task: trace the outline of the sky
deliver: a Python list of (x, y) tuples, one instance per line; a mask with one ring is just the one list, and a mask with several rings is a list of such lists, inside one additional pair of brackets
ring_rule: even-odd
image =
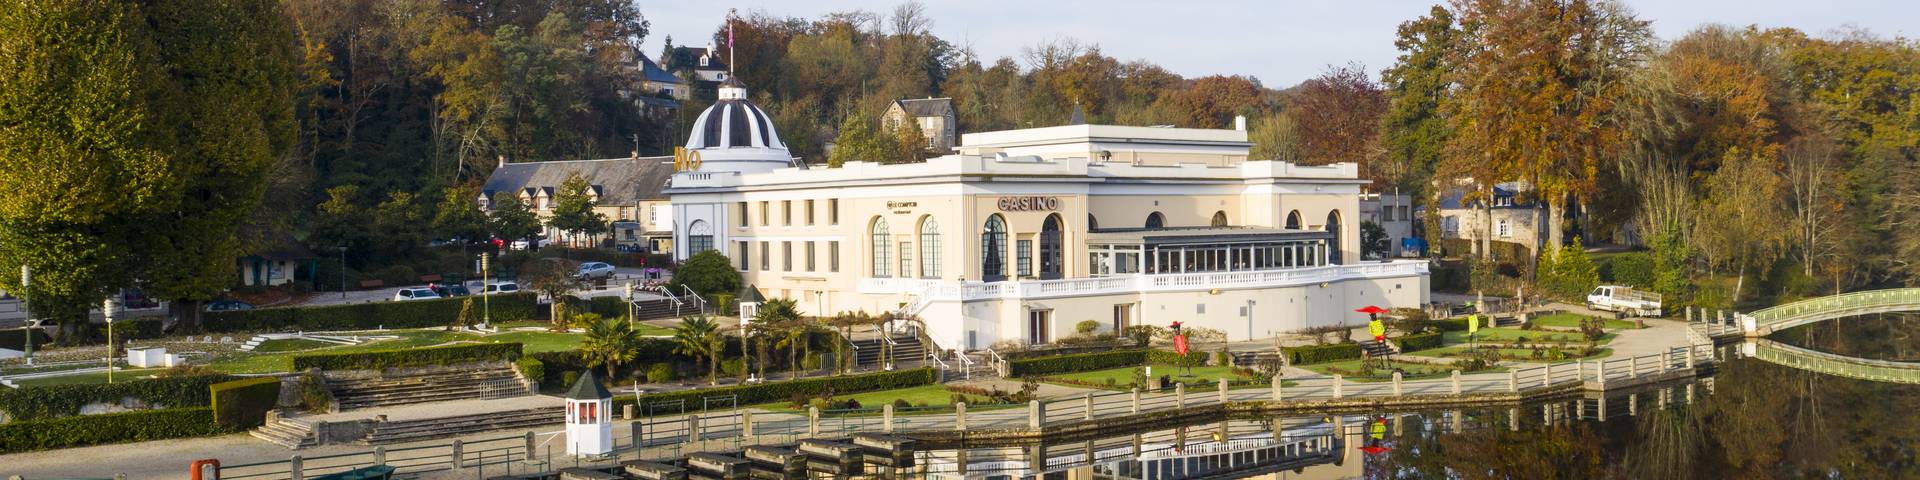
[[(1022, 48), (1053, 39), (1072, 38), (1083, 44), (1097, 44), (1105, 54), (1125, 61), (1143, 58), (1189, 78), (1218, 74), (1255, 76), (1270, 88), (1283, 88), (1316, 76), (1332, 65), (1363, 64), (1371, 74), (1392, 64), (1399, 53), (1392, 46), (1398, 24), (1425, 14), (1434, 2), (1391, 0), (1154, 1), (1138, 0), (1021, 0), (923, 0), (937, 36), (964, 47), (971, 47), (985, 64), (1003, 56), (1020, 59)], [(1705, 23), (1797, 28), (1817, 36), (1842, 29), (1863, 28), (1883, 37), (1913, 37), (1920, 28), (1920, 7), (1902, 0), (1821, 1), (1817, 0), (1624, 0), (1641, 18), (1652, 21), (1656, 35), (1671, 40)], [(635, 0), (652, 25), (644, 50), (653, 55), (670, 34), (679, 45), (701, 46), (722, 22), (729, 8), (784, 17), (818, 18), (831, 12), (861, 9), (885, 14), (902, 0), (848, 0), (778, 1), (762, 0), (662, 2)]]

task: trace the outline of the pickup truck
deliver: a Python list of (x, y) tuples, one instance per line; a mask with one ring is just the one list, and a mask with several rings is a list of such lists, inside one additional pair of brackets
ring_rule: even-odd
[(1659, 317), (1662, 312), (1662, 298), (1659, 293), (1637, 290), (1627, 286), (1602, 285), (1596, 288), (1587, 297), (1587, 306), (1593, 310), (1606, 311), (1645, 317)]

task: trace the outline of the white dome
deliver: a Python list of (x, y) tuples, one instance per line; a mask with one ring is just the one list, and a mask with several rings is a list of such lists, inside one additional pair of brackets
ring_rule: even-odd
[(741, 148), (773, 149), (785, 152), (786, 148), (780, 140), (769, 115), (746, 98), (746, 89), (738, 82), (731, 78), (723, 83), (719, 91), (719, 100), (701, 113), (693, 124), (692, 133), (684, 146), (688, 149)]

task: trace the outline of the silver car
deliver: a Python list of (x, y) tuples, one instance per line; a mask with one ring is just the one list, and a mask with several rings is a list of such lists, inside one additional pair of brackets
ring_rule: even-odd
[(605, 262), (585, 262), (580, 265), (575, 277), (583, 280), (604, 279), (611, 278), (615, 272), (615, 267)]

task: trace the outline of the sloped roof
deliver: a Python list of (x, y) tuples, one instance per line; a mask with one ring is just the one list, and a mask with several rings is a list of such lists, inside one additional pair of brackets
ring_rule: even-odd
[[(1470, 202), (1462, 202), (1468, 190), (1464, 188), (1453, 188), (1445, 191), (1441, 196), (1439, 209), (1457, 209), (1466, 208)], [(1517, 193), (1530, 190), (1526, 184), (1518, 182), (1503, 182), (1493, 186), (1493, 196), (1497, 198), (1502, 197), (1514, 197)], [(1516, 199), (1511, 205), (1492, 207), (1495, 208), (1533, 208), (1532, 202), (1525, 202)]]
[(247, 252), (246, 256), (257, 257), (267, 260), (300, 260), (318, 258), (313, 252), (290, 235), (282, 233), (270, 235), (264, 244)]
[(594, 400), (611, 398), (612, 394), (601, 383), (595, 370), (590, 368), (577, 378), (576, 382), (567, 392), (565, 398), (573, 400)]
[(599, 204), (631, 204), (643, 200), (661, 200), (667, 198), (661, 193), (673, 172), (672, 157), (641, 157), (635, 158), (507, 163), (496, 168), (482, 188), (483, 194), (490, 198), (497, 192), (543, 192), (549, 195), (557, 195), (558, 188), (570, 173), (578, 172), (599, 192)]
[(645, 80), (663, 83), (684, 84), (685, 82), (675, 75), (667, 71), (655, 62), (643, 55), (640, 55), (640, 72)]
[(896, 102), (907, 115), (917, 117), (943, 116), (947, 112), (952, 111), (952, 99), (944, 97), (939, 98), (911, 99), (896, 100)]
[(740, 292), (736, 295), (736, 300), (745, 303), (764, 303), (765, 299), (754, 285), (748, 284), (742, 288)]

